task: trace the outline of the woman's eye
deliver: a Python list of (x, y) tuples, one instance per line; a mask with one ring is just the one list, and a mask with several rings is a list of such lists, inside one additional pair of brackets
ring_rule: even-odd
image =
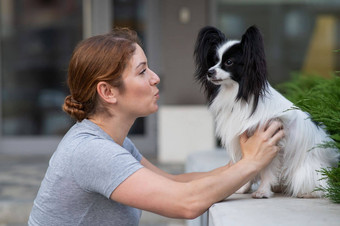
[(233, 61), (229, 59), (224, 63), (228, 66), (231, 66), (233, 63)]
[(140, 73), (140, 75), (144, 74), (146, 71), (146, 69), (143, 69)]

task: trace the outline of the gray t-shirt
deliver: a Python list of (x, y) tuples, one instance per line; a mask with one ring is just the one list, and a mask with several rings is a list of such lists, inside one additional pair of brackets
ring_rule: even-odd
[(63, 138), (50, 160), (48, 168), (34, 203), (28, 223), (30, 225), (58, 226), (77, 225), (138, 225), (141, 214), (140, 210), (110, 200), (111, 193), (127, 178), (139, 169), (143, 167), (140, 163), (142, 156), (131, 141), (127, 137), (122, 147), (114, 142), (111, 137), (95, 124), (88, 120), (84, 120), (74, 125)]

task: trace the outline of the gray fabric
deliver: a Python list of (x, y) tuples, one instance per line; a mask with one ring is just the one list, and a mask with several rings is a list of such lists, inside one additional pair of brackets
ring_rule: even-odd
[(111, 137), (95, 124), (88, 120), (84, 120), (74, 125), (63, 138), (50, 160), (48, 168), (34, 203), (28, 223), (30, 225), (42, 225), (46, 226), (61, 225), (65, 226), (70, 225), (138, 225), (141, 213), (141, 211), (137, 209), (123, 205), (109, 199), (112, 192), (128, 177), (139, 169), (143, 167), (140, 163), (142, 156), (130, 140), (126, 138), (122, 147), (114, 142)]

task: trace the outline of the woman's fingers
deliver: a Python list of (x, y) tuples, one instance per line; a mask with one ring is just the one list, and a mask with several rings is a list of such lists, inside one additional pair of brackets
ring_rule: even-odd
[(273, 135), (270, 139), (271, 143), (275, 145), (281, 140), (284, 136), (285, 135), (283, 130), (282, 129), (280, 130)]
[(278, 131), (282, 131), (282, 126), (283, 126), (281, 122), (279, 121), (272, 121), (266, 130), (265, 133), (266, 138), (269, 139), (275, 135)]

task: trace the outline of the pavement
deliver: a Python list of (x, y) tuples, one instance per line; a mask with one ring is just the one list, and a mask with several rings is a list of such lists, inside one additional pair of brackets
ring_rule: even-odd
[[(0, 226), (22, 226), (27, 225), (28, 218), (35, 198), (47, 168), (50, 157), (49, 155), (27, 155), (29, 156), (16, 155), (0, 154)], [(167, 218), (148, 212), (143, 211), (142, 217), (140, 222), (140, 226), (184, 226), (186, 221)], [(151, 158), (150, 161), (167, 172), (174, 173), (182, 173), (184, 170), (184, 164), (159, 164), (156, 160)]]

